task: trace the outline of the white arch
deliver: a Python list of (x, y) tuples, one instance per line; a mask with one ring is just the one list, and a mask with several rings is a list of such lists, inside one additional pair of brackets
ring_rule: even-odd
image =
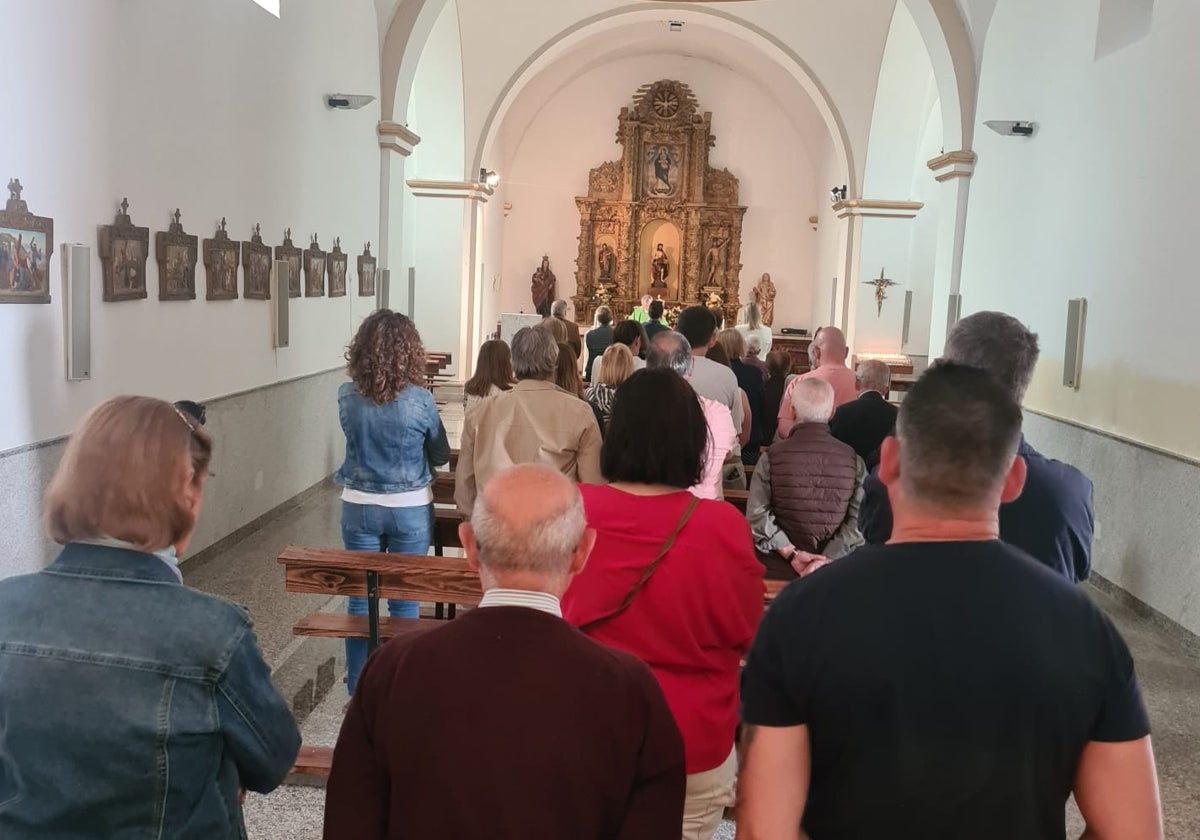
[(466, 169), (469, 173), (478, 170), (497, 135), (504, 118), (519, 94), (529, 83), (562, 56), (586, 41), (606, 31), (636, 23), (661, 21), (664, 8), (671, 9), (678, 19), (694, 21), (745, 41), (788, 72), (810, 97), (827, 128), (838, 164), (851, 195), (858, 195), (858, 178), (848, 134), (838, 109), (817, 77), (802, 59), (772, 35), (743, 20), (717, 10), (699, 9), (692, 5), (657, 3), (652, 7), (624, 7), (583, 19), (550, 39), (531, 55), (512, 75), (493, 104), (475, 145), (475, 152)]

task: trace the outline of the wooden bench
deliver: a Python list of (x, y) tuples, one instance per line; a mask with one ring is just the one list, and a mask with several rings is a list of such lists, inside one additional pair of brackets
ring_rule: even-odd
[(725, 490), (723, 494), (726, 502), (732, 504), (740, 510), (743, 515), (745, 515), (748, 507), (748, 491), (736, 490)]
[(294, 774), (324, 777), (328, 777), (331, 769), (333, 754), (333, 749), (329, 747), (302, 746), (291, 771)]

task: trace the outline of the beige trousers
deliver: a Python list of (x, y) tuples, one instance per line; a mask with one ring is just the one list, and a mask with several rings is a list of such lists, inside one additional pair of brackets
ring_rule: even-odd
[(682, 840), (711, 840), (719, 825), (726, 807), (732, 807), (735, 803), (735, 786), (737, 771), (736, 751), (731, 750), (729, 757), (718, 767), (711, 770), (688, 775), (684, 807)]

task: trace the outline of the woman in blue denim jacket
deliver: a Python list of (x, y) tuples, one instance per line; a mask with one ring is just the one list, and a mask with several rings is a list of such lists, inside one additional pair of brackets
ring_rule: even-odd
[[(343, 486), (342, 532), (345, 549), (425, 555), (431, 542), (433, 513), (432, 497), (433, 467), (449, 463), (450, 447), (432, 395), (424, 386), (427, 361), (419, 333), (409, 317), (385, 309), (376, 312), (364, 320), (346, 353), (350, 381), (339, 386), (339, 419), (346, 438), (346, 458), (334, 479)], [(367, 656), (367, 641), (349, 638), (346, 643), (348, 693), (352, 693)], [(391, 617), (419, 618), (418, 602), (388, 599), (388, 607)], [(351, 615), (366, 615), (368, 607), (366, 598), (350, 597), (348, 610)]]
[(43, 572), (0, 580), (0, 839), (169, 837), (173, 840), (222, 840), (245, 837), (239, 790), (270, 791), (282, 782), (297, 755), (301, 740), (289, 708), (273, 687), (245, 608), (182, 586), (176, 557), (186, 549), (198, 516), (213, 444), (198, 422), (166, 402), (142, 397), (119, 397), (96, 408), (73, 434), (45, 499), (45, 519), (50, 536), (65, 548)]

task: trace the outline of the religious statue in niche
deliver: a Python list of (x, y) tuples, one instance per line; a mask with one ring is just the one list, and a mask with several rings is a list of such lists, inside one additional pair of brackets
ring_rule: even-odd
[(195, 299), (195, 269), (198, 251), (198, 238), (185, 232), (181, 223), (181, 213), (178, 207), (171, 217), (171, 222), (167, 231), (159, 231), (155, 233), (156, 257), (159, 268), (159, 300), (177, 301)]
[(288, 264), (289, 272), (288, 276), (289, 282), (288, 296), (293, 298), (301, 296), (301, 271), (303, 262), (302, 251), (293, 245), (291, 238), (291, 231), (288, 227), (284, 232), (284, 239), (282, 245), (274, 247), (274, 258), (279, 261), (284, 261)]
[(376, 274), (377, 262), (370, 250), (371, 245), (369, 241), (365, 245), (364, 252), (357, 257), (358, 289), (359, 296), (370, 297), (376, 295)]
[(706, 269), (703, 286), (713, 286), (720, 285), (724, 278), (724, 251), (730, 240), (727, 235), (723, 240), (714, 235), (710, 240), (710, 245), (705, 259)]
[(50, 303), (48, 264), (53, 252), (53, 219), (34, 216), (28, 212), (27, 203), (21, 199), (22, 186), (18, 179), (11, 179), (8, 185), (10, 195), (5, 210), (0, 211), (0, 303)]
[(340, 297), (346, 295), (346, 280), (348, 265), (348, 256), (340, 249), (340, 237), (335, 237), (333, 249), (328, 254), (329, 288), (329, 297)]
[(645, 153), (646, 157), (645, 176), (645, 195), (656, 197), (671, 197), (678, 191), (680, 176), (680, 148), (666, 145), (647, 145)]
[(882, 307), (883, 303), (887, 298), (886, 291), (889, 287), (900, 284), (895, 281), (885, 277), (885, 266), (881, 271), (880, 277), (870, 280), (864, 282), (865, 285), (871, 285), (875, 287), (875, 298), (877, 305), (877, 317), (881, 317)]
[(776, 289), (769, 273), (764, 272), (759, 282), (752, 290), (753, 298), (760, 311), (762, 324), (768, 326), (773, 326), (773, 310), (776, 293)]
[(238, 298), (237, 275), (238, 266), (241, 260), (241, 244), (230, 239), (226, 227), (226, 220), (223, 216), (213, 238), (204, 240), (202, 244), (204, 264), (206, 268), (207, 300), (232, 300)]
[(650, 289), (668, 289), (667, 280), (670, 268), (669, 259), (664, 250), (662, 243), (658, 243), (651, 264), (651, 280)]
[(270, 247), (263, 244), (260, 225), (256, 223), (253, 229), (251, 241), (242, 241), (242, 253), (244, 277), (244, 296), (248, 299), (269, 300), (271, 296), (270, 285), (272, 260)]
[(531, 277), (531, 296), (536, 312), (543, 317), (549, 317), (551, 306), (556, 294), (556, 277), (550, 268), (548, 255), (544, 255), (540, 265)]
[(148, 256), (149, 228), (134, 226), (128, 213), (129, 204), (127, 198), (123, 198), (113, 224), (99, 227), (99, 252), (103, 269), (104, 301), (111, 302), (141, 299), (147, 298), (146, 275), (146, 263)]
[(597, 261), (599, 272), (598, 278), (600, 282), (610, 282), (613, 280), (615, 271), (615, 253), (607, 242), (600, 245)]
[(305, 297), (319, 297), (325, 295), (325, 276), (327, 260), (326, 252), (321, 250), (318, 241), (318, 235), (314, 232), (311, 239), (310, 247), (304, 251)]

